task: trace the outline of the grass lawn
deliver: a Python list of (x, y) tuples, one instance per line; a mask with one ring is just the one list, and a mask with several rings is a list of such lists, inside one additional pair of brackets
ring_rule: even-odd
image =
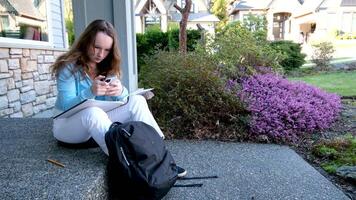
[(342, 96), (356, 96), (356, 71), (353, 71), (349, 72), (341, 72), (329, 73), (313, 75), (306, 76), (293, 78), (289, 78), (289, 80), (296, 81), (302, 81), (312, 85), (316, 86), (325, 90), (332, 93), (336, 93)]

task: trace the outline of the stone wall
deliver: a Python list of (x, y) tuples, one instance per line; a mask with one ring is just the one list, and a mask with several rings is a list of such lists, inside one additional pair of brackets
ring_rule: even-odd
[(64, 51), (41, 49), (2, 48), (0, 48), (0, 117), (6, 118), (25, 117), (30, 117), (40, 112), (53, 109), (57, 93), (56, 88), (56, 83), (54, 78), (50, 72), (50, 66), (60, 54), (64, 53)]

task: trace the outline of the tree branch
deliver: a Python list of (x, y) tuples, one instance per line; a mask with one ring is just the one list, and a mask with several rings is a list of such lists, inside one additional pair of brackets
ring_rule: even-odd
[(183, 13), (183, 9), (179, 6), (178, 6), (176, 2), (174, 5), (174, 9), (175, 8), (181, 13)]

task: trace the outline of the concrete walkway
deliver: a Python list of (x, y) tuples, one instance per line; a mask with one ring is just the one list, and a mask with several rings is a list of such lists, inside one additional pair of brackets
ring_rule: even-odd
[[(198, 183), (203, 183), (202, 188), (173, 188), (164, 199), (168, 200), (185, 199), (189, 200), (208, 199), (253, 199), (257, 200), (274, 199), (299, 199), (308, 200), (321, 199), (340, 200), (349, 198), (287, 146), (239, 143), (229, 143), (210, 141), (192, 141), (175, 140), (166, 142), (178, 164), (188, 169), (188, 176), (196, 176), (219, 175), (218, 179), (194, 180), (180, 180), (177, 184)], [(59, 146), (52, 136), (51, 131), (51, 119), (31, 118), (33, 119), (0, 119), (0, 199), (107, 199), (106, 172), (107, 157), (97, 148), (81, 149), (70, 149)], [(61, 162), (66, 167), (60, 167), (45, 160), (49, 158)]]

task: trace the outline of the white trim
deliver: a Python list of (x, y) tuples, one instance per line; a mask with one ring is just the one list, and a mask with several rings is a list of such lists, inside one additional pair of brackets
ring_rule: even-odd
[(137, 5), (135, 10), (135, 14), (138, 13), (136, 14), (140, 13), (147, 1), (148, 0), (141, 0), (138, 5)]
[(46, 0), (47, 18), (48, 34), (48, 41), (49, 45), (54, 46), (53, 43), (53, 35), (52, 18), (52, 9), (51, 2), (53, 1), (49, 0)]
[(167, 11), (164, 6), (160, 0), (153, 0), (153, 1), (161, 13), (162, 15), (167, 14)]
[(62, 32), (63, 42), (63, 46), (64, 48), (68, 48), (69, 46), (68, 38), (66, 28), (65, 19), (64, 15), (65, 17), (64, 1), (65, 0), (59, 0), (60, 2), (61, 11), (62, 21)]
[[(153, 2), (157, 7), (159, 11), (160, 11), (162, 15), (167, 14), (167, 11), (164, 6), (160, 0), (153, 0)], [(135, 14), (139, 14), (142, 10), (147, 1), (148, 0), (142, 0), (142, 2), (141, 0), (135, 9)]]
[(0, 37), (0, 45), (1, 47), (6, 46), (12, 46), (21, 45), (26, 46), (28, 47), (32, 45), (32, 46), (43, 47), (53, 47), (53, 45), (48, 42), (40, 41), (31, 40), (23, 39), (16, 39), (12, 38)]
[[(0, 48), (14, 48), (31, 49), (36, 49), (51, 50), (64, 51), (68, 51), (68, 49), (64, 48), (56, 48), (52, 46), (43, 44), (35, 44), (33, 43), (27, 44), (16, 42), (18, 43), (10, 42), (0, 42)], [(44, 43), (46, 42), (41, 42)]]

